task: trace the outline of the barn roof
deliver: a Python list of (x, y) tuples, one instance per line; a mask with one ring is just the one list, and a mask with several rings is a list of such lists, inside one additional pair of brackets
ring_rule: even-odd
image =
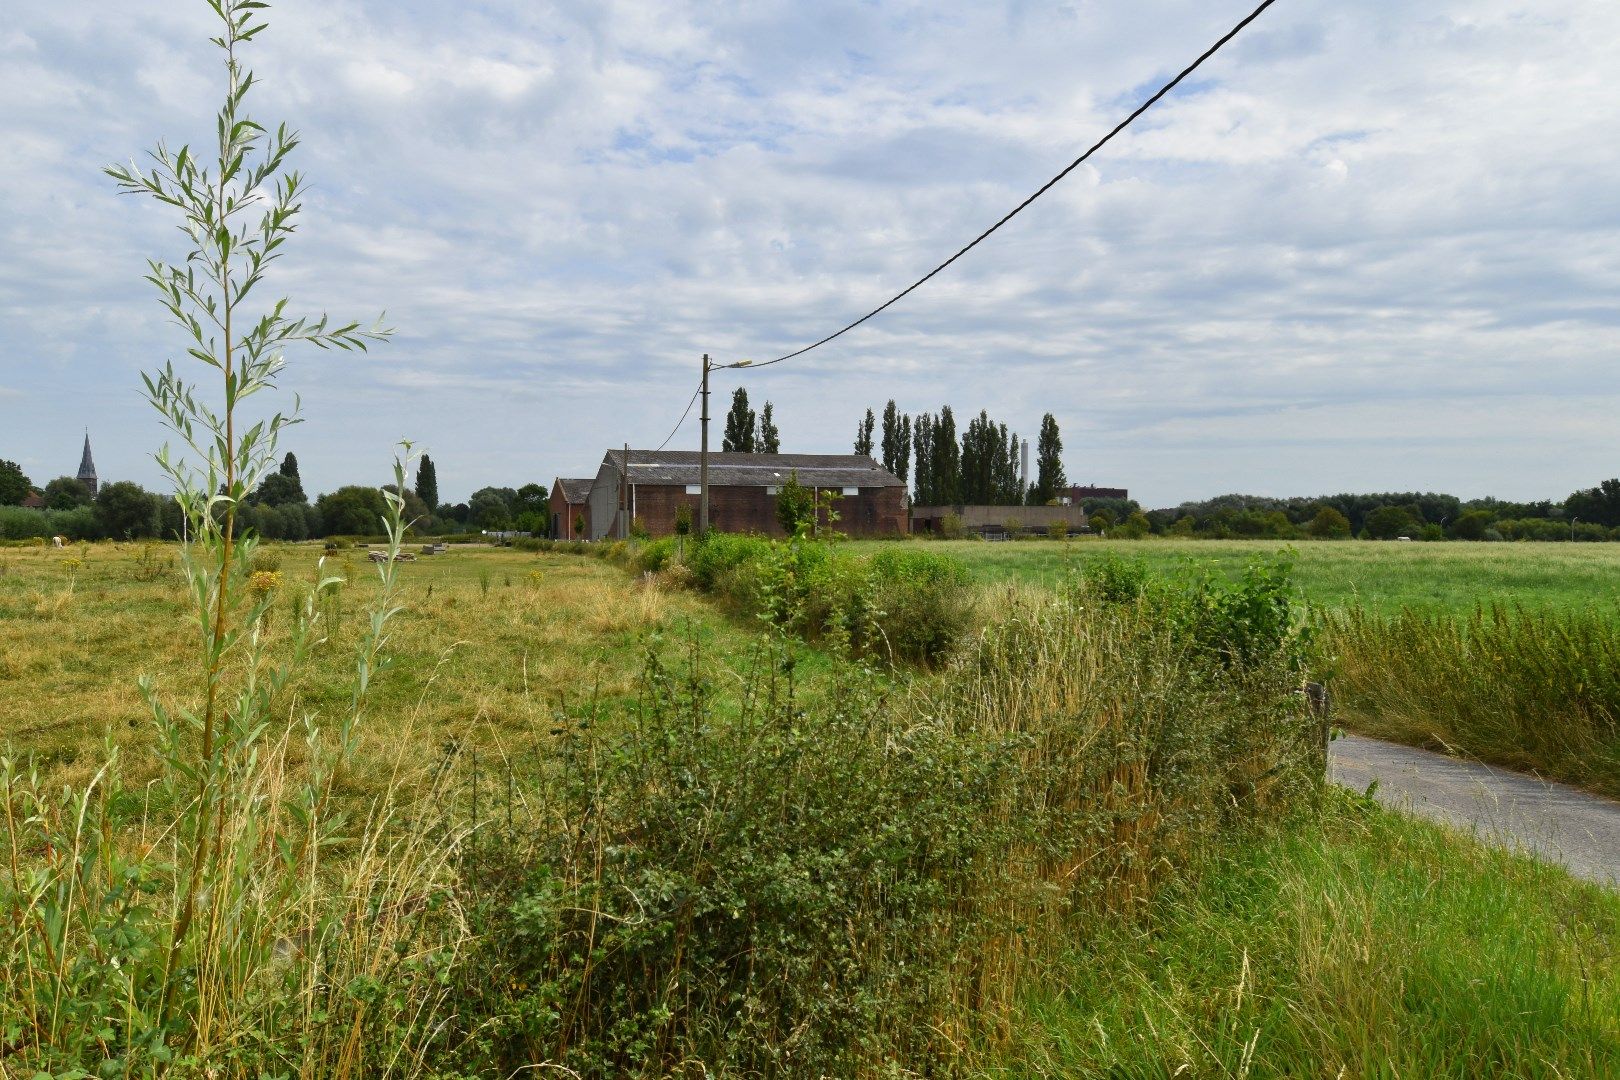
[(594, 482), (594, 478), (564, 478), (558, 477), (555, 484), (560, 489), (566, 503), (570, 505), (582, 504), (588, 501), (591, 488)]
[[(711, 486), (774, 486), (786, 482), (794, 473), (803, 486), (880, 488), (905, 487), (902, 481), (866, 455), (764, 454), (732, 452), (711, 452), (709, 456), (709, 478)], [(632, 483), (647, 485), (689, 485), (699, 483), (700, 453), (693, 451), (629, 451), (629, 478)], [(617, 471), (625, 455), (620, 449), (608, 452), (605, 462)]]

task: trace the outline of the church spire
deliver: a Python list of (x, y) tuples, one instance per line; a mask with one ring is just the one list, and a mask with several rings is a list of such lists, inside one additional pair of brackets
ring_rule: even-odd
[(92, 497), (97, 493), (98, 480), (92, 456), (88, 433), (86, 429), (83, 451), (77, 476), (78, 480), (85, 485)]

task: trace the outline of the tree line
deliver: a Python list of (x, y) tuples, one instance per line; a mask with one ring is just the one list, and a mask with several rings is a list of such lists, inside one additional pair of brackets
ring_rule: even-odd
[(913, 505), (1044, 505), (1063, 496), (1068, 485), (1062, 462), (1062, 440), (1053, 414), (1043, 415), (1036, 447), (1035, 477), (1026, 489), (1022, 481), (1021, 438), (1004, 423), (992, 420), (985, 409), (969, 420), (959, 439), (955, 415), (948, 404), (937, 413), (902, 414), (892, 399), (883, 408), (880, 431), (877, 417), (869, 407), (857, 425), (854, 453), (869, 456), (877, 449), (882, 467), (907, 483)]
[[(1620, 540), (1620, 479), (1609, 479), (1557, 501), (1514, 502), (1488, 497), (1471, 500), (1430, 492), (1370, 493), (1281, 498), (1231, 494), (1150, 510), (1129, 499), (1082, 498), (1093, 529), (1119, 536), (1167, 535), (1206, 538), (1304, 539), (1321, 538), (1593, 541)], [(1050, 413), (1042, 418), (1035, 480), (1018, 496), (1019, 438), (981, 410), (958, 439), (952, 409), (912, 416), (899, 412), (891, 399), (880, 418), (869, 409), (857, 426), (855, 452), (877, 456), (885, 468), (910, 484), (914, 505), (1042, 505), (1066, 490), (1058, 425)], [(0, 540), (61, 535), (74, 540), (176, 538), (183, 532), (176, 500), (127, 481), (104, 483), (94, 497), (76, 477), (60, 477), (37, 489), (13, 461), (0, 460)], [(291, 541), (336, 536), (375, 534), (386, 506), (382, 492), (393, 486), (345, 485), (310, 502), (304, 491), (294, 453), (263, 479), (238, 514), (242, 524), (266, 539)], [(549, 484), (479, 488), (464, 503), (440, 504), (434, 461), (424, 454), (412, 487), (405, 490), (406, 516), (421, 534), (514, 530), (544, 535), (550, 528)], [(778, 452), (769, 404), (756, 416), (739, 390), (735, 444), (743, 452)], [(744, 431), (771, 433), (770, 444), (741, 440)], [(37, 494), (43, 507), (20, 505)]]
[[(38, 490), (14, 462), (0, 460), (0, 540), (61, 535), (72, 540), (179, 538), (183, 535), (182, 516), (176, 500), (124, 480), (103, 484), (94, 496), (77, 478), (61, 477)], [(238, 524), (266, 539), (293, 541), (334, 536), (378, 534), (386, 506), (383, 492), (394, 486), (346, 485), (310, 501), (303, 488), (296, 455), (289, 452), (276, 469), (266, 475), (238, 511)], [(418, 533), (453, 533), (474, 529), (527, 529), (542, 533), (549, 527), (549, 487), (531, 483), (519, 488), (483, 488), (465, 503), (440, 505), (436, 469), (430, 455), (420, 458), (413, 488), (405, 489), (406, 519), (415, 521)], [(37, 494), (44, 503), (38, 507), (21, 505)]]
[(1238, 538), (1275, 539), (1338, 538), (1489, 541), (1500, 540), (1585, 541), (1620, 540), (1620, 479), (1609, 479), (1592, 488), (1577, 490), (1562, 501), (1515, 502), (1488, 497), (1464, 501), (1456, 496), (1430, 492), (1392, 492), (1281, 498), (1235, 494), (1182, 503), (1175, 507), (1145, 510), (1134, 500), (1082, 499), (1093, 528), (1124, 536), (1155, 534), (1217, 539)]

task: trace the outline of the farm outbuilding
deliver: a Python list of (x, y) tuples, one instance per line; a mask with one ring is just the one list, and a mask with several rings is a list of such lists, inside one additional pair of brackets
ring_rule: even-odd
[[(867, 455), (770, 454), (717, 452), (709, 454), (710, 524), (714, 530), (781, 536), (784, 532), (775, 514), (778, 489), (795, 476), (799, 485), (817, 492), (836, 491), (837, 530), (853, 536), (899, 535), (909, 531), (904, 483)], [(590, 539), (624, 536), (638, 519), (653, 537), (674, 533), (678, 507), (690, 506), (695, 530), (700, 496), (700, 453), (690, 451), (613, 451), (606, 453), (589, 493)]]
[(1050, 506), (984, 505), (950, 505), (913, 507), (911, 511), (912, 532), (937, 534), (944, 531), (947, 518), (954, 517), (955, 523), (966, 534), (998, 539), (1013, 535), (1043, 533), (1048, 531), (1054, 523), (1062, 522), (1069, 532), (1079, 532), (1087, 526), (1086, 514), (1080, 505)]
[(549, 501), (551, 521), (550, 538), (565, 540), (587, 539), (590, 535), (590, 513), (589, 496), (593, 482), (592, 478), (559, 478), (555, 480)]

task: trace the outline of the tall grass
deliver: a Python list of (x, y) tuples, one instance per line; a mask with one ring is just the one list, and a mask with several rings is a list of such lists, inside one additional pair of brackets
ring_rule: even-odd
[(438, 976), (453, 962), (461, 935), (448, 887), (452, 871), (443, 839), (393, 829), (391, 809), (352, 823), (339, 843), (340, 816), (310, 806), (306, 748), (284, 734), (233, 775), (229, 797), (219, 801), (211, 826), (224, 859), (205, 876), (206, 889), (192, 910), (168, 1014), (163, 1011), (170, 942), (185, 910), (185, 869), (196, 856), (181, 830), (164, 824), (163, 792), (128, 785), (115, 752), (90, 786), (54, 791), (21, 761), (0, 759), (0, 856), (6, 861), (0, 901), (0, 1075), (127, 1076), (168, 1072), (234, 1077), (277, 1075), (366, 1077), (416, 1074), (433, 1033), (451, 1008)]
[(1612, 611), (1592, 609), (1559, 613), (1491, 605), (1460, 615), (1406, 609), (1387, 618), (1354, 608), (1324, 616), (1320, 646), (1329, 668), (1337, 705), (1347, 724), (1366, 733), (1535, 772), (1620, 798), (1620, 621)]
[(1169, 891), (1150, 916), (1134, 924), (1114, 923), (1070, 951), (1064, 985), (1036, 987), (998, 1075), (1054, 1077), (1415, 1077), (1471, 1080), (1481, 1077), (1607, 1077), (1620, 1066), (1620, 895), (1573, 880), (1561, 870), (1386, 810), (1347, 792), (1335, 792), (1309, 827), (1281, 830), (1220, 851)]

